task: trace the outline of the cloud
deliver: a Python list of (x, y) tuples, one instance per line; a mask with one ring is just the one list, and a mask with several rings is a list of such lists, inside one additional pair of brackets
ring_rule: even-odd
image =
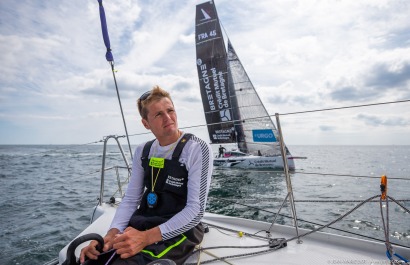
[(289, 102), (290, 101), (288, 97), (286, 96), (279, 95), (276, 95), (268, 97), (268, 102), (274, 104), (284, 104)]
[(141, 15), (141, 20), (136, 25), (129, 39), (130, 43), (129, 52), (124, 56), (123, 61), (125, 67), (130, 70), (140, 72), (150, 72), (158, 70), (163, 71), (164, 67), (169, 67), (169, 65), (175, 63), (174, 53), (179, 51), (177, 44), (189, 44), (184, 36), (188, 35), (188, 30), (193, 28), (193, 22), (194, 14), (192, 6), (183, 1), (179, 2), (169, 1), (150, 1), (143, 2), (141, 7), (144, 11)]
[(335, 127), (333, 126), (320, 125), (319, 128), (321, 131), (327, 132), (335, 130)]
[(378, 98), (378, 95), (371, 90), (365, 88), (349, 87), (340, 87), (342, 88), (338, 88), (329, 93), (332, 100), (339, 101), (363, 101)]
[(373, 115), (359, 114), (356, 118), (361, 121), (368, 125), (376, 127), (379, 126), (385, 126), (402, 127), (406, 127), (410, 126), (410, 119), (401, 117), (385, 117), (385, 118), (378, 116)]
[(373, 66), (368, 76), (365, 81), (365, 85), (374, 88), (378, 90), (382, 90), (384, 91), (394, 89), (392, 90), (399, 89), (409, 89), (410, 85), (410, 62), (403, 63), (403, 65), (396, 67), (386, 64), (380, 64)]
[(358, 71), (357, 75), (350, 78), (342, 78), (334, 84), (328, 84), (330, 89), (329, 96), (332, 100), (343, 102), (346, 101), (358, 101), (360, 102), (372, 100), (378, 100), (386, 98), (390, 95), (390, 100), (398, 100), (408, 98), (410, 87), (410, 61), (401, 62), (395, 58), (394, 59), (380, 63), (376, 61), (373, 65), (364, 68)]

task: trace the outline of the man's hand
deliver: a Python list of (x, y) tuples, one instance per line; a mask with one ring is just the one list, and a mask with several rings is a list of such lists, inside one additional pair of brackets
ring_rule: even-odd
[(129, 227), (124, 230), (123, 234), (119, 234), (115, 236), (113, 247), (122, 259), (128, 258), (135, 255), (147, 246), (159, 241), (163, 239), (159, 228), (158, 227), (145, 231), (140, 231), (131, 227)]
[[(88, 258), (93, 260), (97, 260), (100, 253), (96, 248), (99, 242), (94, 240), (90, 242), (90, 244), (82, 249), (80, 255), (80, 263), (84, 263), (85, 261), (85, 257), (89, 257)], [(107, 234), (104, 238), (104, 245), (103, 252), (107, 251), (112, 248), (115, 237), (115, 235), (119, 233), (119, 230), (114, 228), (115, 229), (110, 229)]]

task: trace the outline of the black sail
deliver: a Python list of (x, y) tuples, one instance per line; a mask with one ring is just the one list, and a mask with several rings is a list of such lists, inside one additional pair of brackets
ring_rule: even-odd
[(227, 62), (227, 54), (215, 6), (212, 0), (196, 6), (196, 37), (197, 69), (203, 106), (210, 139), (212, 143), (236, 143), (236, 134), (233, 122), (235, 118), (232, 110), (231, 97), (229, 89)]

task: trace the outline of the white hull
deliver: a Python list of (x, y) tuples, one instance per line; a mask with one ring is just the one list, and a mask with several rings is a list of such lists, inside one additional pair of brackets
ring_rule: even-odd
[[(284, 168), (282, 156), (274, 156), (270, 157), (247, 155), (249, 156), (241, 156), (235, 157), (237, 156), (228, 157), (214, 158), (214, 166), (228, 168), (235, 168), (256, 169), (277, 169), (279, 170)], [(295, 164), (293, 158), (290, 156), (288, 156), (287, 164), (288, 163), (289, 170), (295, 170)]]
[[(266, 253), (256, 255), (239, 257), (222, 261), (218, 260), (210, 264), (271, 264), (292, 265), (348, 264), (390, 264), (385, 254), (386, 250), (384, 243), (325, 233), (317, 232), (301, 238), (303, 242), (299, 244), (294, 240), (288, 242), (286, 247)], [(257, 238), (248, 235), (256, 234), (262, 237), (266, 235), (264, 231), (270, 228), (270, 223), (206, 213), (202, 222), (208, 224), (209, 232), (205, 236), (200, 248), (227, 246), (239, 246), (244, 247), (265, 245), (268, 243), (267, 239)], [(199, 257), (195, 254), (188, 259), (187, 263), (197, 263), (199, 258), (201, 262), (212, 259), (253, 252), (269, 250), (267, 246), (260, 248), (218, 248), (203, 251)], [(105, 234), (114, 215), (116, 207), (108, 204), (104, 204), (97, 208), (94, 222), (82, 232), (81, 235), (91, 233)], [(271, 230), (271, 238), (292, 238), (297, 234), (294, 227), (279, 225), (275, 224)], [(396, 246), (393, 249), (402, 256), (408, 259), (410, 258), (410, 249)], [(66, 259), (67, 246), (59, 253), (59, 265)], [(309, 232), (309, 230), (299, 229), (299, 236)], [(77, 258), (81, 248), (88, 242), (77, 248), (76, 252)], [(239, 231), (244, 232), (243, 236), (239, 237)], [(230, 229), (230, 231), (225, 231), (222, 227)]]

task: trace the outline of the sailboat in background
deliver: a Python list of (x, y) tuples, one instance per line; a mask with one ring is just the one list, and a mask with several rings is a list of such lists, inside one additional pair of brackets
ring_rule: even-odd
[[(201, 94), (209, 136), (212, 144), (226, 144), (237, 143), (238, 150), (225, 152), (224, 157), (215, 157), (213, 165), (223, 167), (252, 168), (263, 168), (284, 169), (284, 164), (278, 139), (279, 133), (256, 91), (236, 53), (229, 39), (226, 47), (214, 3), (210, 1), (196, 6), (196, 42), (197, 68)], [(289, 170), (295, 170), (294, 160), (287, 148), (285, 148)]]

